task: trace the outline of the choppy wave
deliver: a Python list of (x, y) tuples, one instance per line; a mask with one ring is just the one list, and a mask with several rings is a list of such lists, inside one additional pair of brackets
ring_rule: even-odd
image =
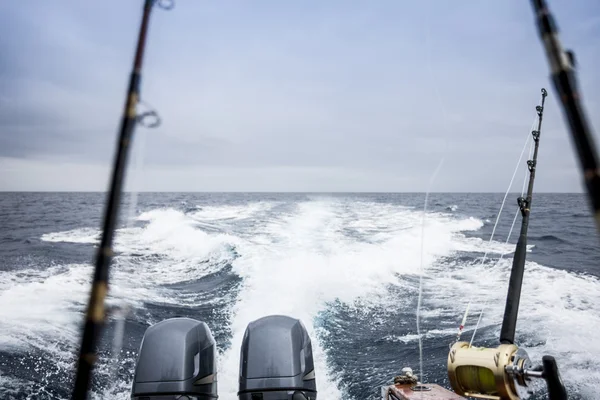
[(100, 238), (100, 231), (96, 228), (80, 228), (62, 232), (54, 232), (41, 235), (41, 240), (51, 242), (60, 242), (75, 243), (90, 244), (99, 242)]
[[(230, 344), (220, 348), (220, 396), (225, 399), (236, 398), (240, 342), (248, 322), (269, 314), (285, 314), (302, 319), (313, 337), (320, 398), (333, 399), (351, 396), (342, 382), (344, 376), (334, 365), (335, 350), (328, 347), (318, 318), (337, 303), (363, 310), (371, 308), (396, 308), (413, 318), (417, 279), (423, 273), (425, 299), (422, 313), (427, 329), (423, 336), (429, 340), (442, 340), (455, 334), (454, 323), (460, 319), (469, 299), (476, 311), (486, 304), (480, 340), (490, 340), (499, 330), (511, 261), (495, 262), (499, 256), (513, 252), (514, 245), (493, 241), (489, 247), (487, 241), (467, 234), (485, 226), (481, 219), (440, 212), (428, 212), (422, 238), (422, 211), (398, 205), (355, 200), (323, 198), (298, 202), (274, 213), (274, 202), (257, 202), (235, 206), (201, 205), (183, 210), (167, 207), (148, 210), (137, 217), (139, 225), (118, 229), (114, 245), (118, 254), (113, 268), (109, 304), (118, 307), (125, 304), (137, 311), (137, 323), (158, 322), (147, 314), (148, 308), (163, 305), (210, 308), (220, 304), (221, 323), (228, 324)], [(600, 345), (595, 345), (593, 332), (600, 329), (600, 285), (597, 279), (527, 262), (518, 332), (531, 345), (530, 355), (539, 360), (544, 353), (557, 356), (565, 381), (589, 398), (600, 383)], [(49, 265), (39, 268), (0, 272), (0, 346), (15, 352), (43, 349), (61, 365), (63, 375), (70, 374), (75, 342), (78, 335), (92, 267), (88, 264)], [(84, 226), (77, 229), (43, 234), (41, 240), (50, 243), (97, 244), (99, 230)], [(127, 398), (135, 356), (134, 352), (120, 355), (125, 377), (110, 385), (96, 389), (96, 397)], [(214, 274), (233, 275), (242, 282), (234, 290), (202, 296), (211, 283), (202, 283)], [(416, 331), (377, 337), (398, 347), (415, 345)], [(7, 377), (3, 370), (0, 389), (5, 394), (22, 384), (19, 379)], [(260, 222), (249, 225), (239, 224), (261, 214)], [(487, 249), (491, 258), (482, 265), (479, 257)], [(467, 328), (472, 327), (477, 315), (474, 311)], [(105, 365), (100, 372), (108, 376), (111, 372)], [(423, 239), (423, 272), (421, 267), (421, 244)], [(382, 316), (380, 323), (390, 323)]]
[(543, 235), (541, 236), (530, 236), (529, 239), (538, 241), (555, 243), (564, 244), (568, 244), (571, 242), (567, 240), (554, 235)]

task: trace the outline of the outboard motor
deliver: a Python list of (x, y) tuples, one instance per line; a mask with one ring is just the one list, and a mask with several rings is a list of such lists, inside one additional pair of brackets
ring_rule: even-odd
[(250, 323), (247, 328), (242, 343), (240, 365), (239, 390), (238, 394), (239, 400), (316, 400), (317, 394), (311, 340), (303, 324), (299, 320), (284, 316), (268, 316)]
[(144, 334), (137, 362), (133, 384), (131, 398), (137, 400), (168, 400), (172, 399), (201, 400), (218, 398), (217, 393), (217, 379), (216, 348), (215, 341), (207, 325), (203, 322), (187, 318), (173, 318), (158, 323), (148, 328)]

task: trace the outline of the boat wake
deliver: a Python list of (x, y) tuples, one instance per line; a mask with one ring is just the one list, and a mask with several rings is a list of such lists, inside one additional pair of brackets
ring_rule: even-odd
[[(239, 349), (247, 323), (268, 314), (283, 314), (302, 319), (313, 339), (319, 396), (325, 399), (377, 399), (380, 385), (389, 381), (403, 367), (418, 361), (415, 309), (420, 261), (421, 211), (405, 206), (346, 198), (323, 198), (304, 201), (252, 202), (245, 205), (184, 205), (185, 209), (156, 207), (140, 214), (133, 226), (117, 230), (109, 300), (110, 318), (94, 388), (95, 396), (128, 399), (137, 349), (146, 326), (179, 314), (206, 321), (215, 335), (220, 351), (219, 398), (236, 399)], [(0, 273), (0, 357), (20, 365), (0, 365), (0, 394), (67, 398), (71, 387), (75, 349), (78, 343), (92, 269), (88, 264), (55, 265), (51, 262)], [(427, 380), (446, 385), (445, 358), (467, 303), (472, 297), (474, 309), (464, 334), (469, 340), (479, 306), (489, 302), (475, 344), (489, 344), (498, 338), (511, 260), (495, 261), (500, 254), (513, 252), (513, 246), (493, 241), (489, 261), (482, 265), (479, 258), (486, 242), (471, 235), (485, 225), (481, 219), (457, 215), (454, 209), (449, 212), (429, 212), (425, 221), (423, 322)], [(588, 399), (600, 382), (600, 347), (592, 333), (600, 329), (600, 285), (598, 279), (527, 262), (517, 338), (535, 360), (547, 353), (556, 356), (569, 389)], [(72, 230), (46, 233), (40, 239), (49, 245), (96, 246), (99, 230), (84, 227)], [(115, 357), (110, 355), (117, 310), (127, 310), (124, 346)], [(46, 383), (31, 385), (37, 375)]]

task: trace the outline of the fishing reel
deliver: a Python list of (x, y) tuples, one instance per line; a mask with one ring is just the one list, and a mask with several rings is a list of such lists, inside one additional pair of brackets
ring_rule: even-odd
[(531, 362), (526, 351), (513, 344), (502, 344), (495, 348), (482, 348), (470, 346), (468, 342), (457, 342), (451, 348), (448, 358), (448, 373), (451, 386), (457, 394), (480, 399), (495, 400), (519, 400), (526, 394), (529, 382), (534, 378), (542, 378), (546, 380), (549, 400), (567, 400), (567, 394), (560, 377), (554, 357), (544, 356), (542, 365), (534, 367)]

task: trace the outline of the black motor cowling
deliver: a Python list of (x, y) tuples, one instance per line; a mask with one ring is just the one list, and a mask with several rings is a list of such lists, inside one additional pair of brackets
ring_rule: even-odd
[(148, 328), (144, 334), (136, 366), (131, 398), (138, 400), (162, 400), (186, 398), (181, 396), (185, 395), (191, 399), (200, 400), (217, 398), (217, 377), (216, 348), (215, 341), (207, 325), (203, 322), (187, 318), (173, 318), (158, 323)]
[(238, 395), (240, 400), (315, 400), (317, 395), (311, 340), (303, 324), (299, 320), (284, 316), (268, 316), (250, 323), (247, 328), (243, 340), (241, 351), (240, 366), (239, 389)]

